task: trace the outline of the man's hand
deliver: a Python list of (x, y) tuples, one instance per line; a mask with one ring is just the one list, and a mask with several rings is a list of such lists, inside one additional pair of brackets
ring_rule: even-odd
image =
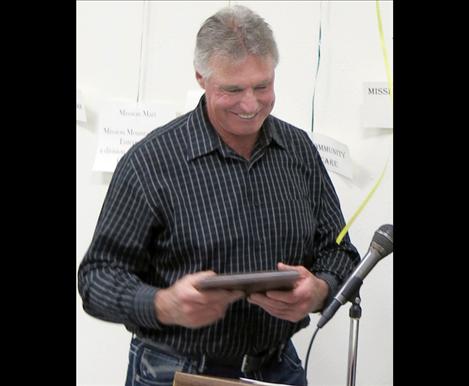
[(215, 275), (214, 271), (205, 271), (187, 275), (177, 281), (170, 287), (158, 290), (155, 296), (155, 303), (156, 315), (159, 322), (170, 325), (179, 325), (191, 328), (199, 328), (211, 324), (224, 317), (226, 311), (229, 305), (234, 302), (245, 296), (244, 291), (212, 290), (199, 291), (193, 286), (204, 278)]
[(247, 299), (250, 303), (255, 304), (261, 307), (267, 312), (275, 317), (293, 322), (296, 322), (304, 318), (308, 313), (320, 310), (328, 294), (329, 288), (326, 282), (318, 278), (303, 266), (290, 266), (282, 263), (278, 263), (278, 269), (283, 271), (288, 270), (295, 270), (300, 273), (300, 277), (297, 281), (294, 288), (289, 291), (278, 291), (276, 290), (268, 291), (264, 294), (259, 293), (251, 294)]

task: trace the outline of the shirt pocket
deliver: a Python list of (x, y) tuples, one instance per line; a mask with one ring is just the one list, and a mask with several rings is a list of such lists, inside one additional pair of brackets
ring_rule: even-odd
[(302, 265), (304, 261), (305, 256), (311, 255), (316, 225), (311, 201), (303, 198), (288, 199), (276, 200), (269, 203), (262, 203), (259, 207), (259, 218), (264, 227), (263, 232), (268, 242), (276, 252), (277, 256), (281, 256), (284, 263), (294, 265), (298, 264)]

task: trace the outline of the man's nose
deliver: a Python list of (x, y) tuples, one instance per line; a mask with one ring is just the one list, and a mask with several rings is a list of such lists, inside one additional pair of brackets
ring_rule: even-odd
[(259, 104), (256, 96), (253, 90), (251, 89), (247, 89), (243, 94), (243, 96), (240, 105), (241, 109), (246, 113), (253, 113), (257, 112)]

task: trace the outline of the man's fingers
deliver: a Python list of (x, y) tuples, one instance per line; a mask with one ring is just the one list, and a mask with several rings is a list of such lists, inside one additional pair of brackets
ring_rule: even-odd
[(235, 290), (237, 291), (232, 291), (219, 289), (215, 290), (211, 289), (209, 290), (203, 290), (199, 292), (202, 296), (200, 300), (202, 302), (205, 304), (216, 303), (225, 303), (227, 304), (232, 303), (246, 296), (243, 291)]

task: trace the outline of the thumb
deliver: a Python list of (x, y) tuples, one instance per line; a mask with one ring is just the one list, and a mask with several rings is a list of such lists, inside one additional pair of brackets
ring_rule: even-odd
[(214, 276), (217, 274), (213, 271), (200, 271), (191, 274), (187, 274), (185, 277), (188, 282), (193, 285), (195, 285), (202, 280), (208, 277)]
[(294, 266), (285, 264), (279, 261), (277, 266), (280, 271), (289, 271), (294, 270), (300, 273), (301, 273), (301, 266)]
[(298, 265), (292, 266), (294, 265), (288, 265), (280, 262), (279, 261), (278, 266), (279, 271), (292, 271), (290, 270), (297, 271), (300, 275), (300, 279), (304, 279), (312, 275), (312, 273), (302, 265)]

